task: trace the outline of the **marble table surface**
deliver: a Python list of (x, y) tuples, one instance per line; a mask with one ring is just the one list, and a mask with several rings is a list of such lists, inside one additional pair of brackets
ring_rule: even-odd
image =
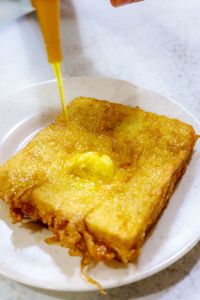
[[(190, 110), (200, 121), (200, 4), (199, 0), (175, 0), (171, 1), (155, 0), (149, 0), (133, 5), (117, 9), (112, 9), (107, 0), (63, 0), (62, 5), (62, 38), (64, 59), (63, 66), (63, 76), (105, 76), (125, 79), (153, 90), (174, 99)], [(98, 300), (103, 299), (130, 300), (134, 299), (147, 300), (169, 300), (184, 299), (196, 300), (200, 299), (200, 244), (199, 244), (183, 258), (167, 269), (145, 280), (123, 287), (110, 290), (106, 296), (100, 296), (97, 292), (79, 293), (62, 293), (46, 291), (23, 286), (0, 276), (0, 300), (51, 300), (56, 299), (79, 300)], [(10, 23), (0, 30), (0, 100), (19, 89), (38, 82), (53, 79), (52, 71), (47, 63), (40, 32), (34, 13)]]

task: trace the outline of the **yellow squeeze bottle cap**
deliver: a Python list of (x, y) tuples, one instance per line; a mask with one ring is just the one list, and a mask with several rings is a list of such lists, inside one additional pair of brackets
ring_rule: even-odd
[(43, 36), (45, 41), (49, 63), (60, 62), (62, 61), (62, 55), (60, 37), (60, 19), (59, 4), (59, 0), (32, 0), (32, 4), (35, 8), (37, 13)]

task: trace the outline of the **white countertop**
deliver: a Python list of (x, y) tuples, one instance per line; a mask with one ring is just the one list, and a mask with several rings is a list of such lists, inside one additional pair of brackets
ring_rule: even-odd
[[(62, 34), (64, 61), (63, 66), (63, 76), (88, 76), (93, 75), (114, 77), (128, 80), (151, 89), (174, 99), (182, 104), (200, 120), (200, 0), (175, 0), (171, 1), (155, 0), (147, 0), (143, 2), (118, 9), (114, 9), (110, 7), (108, 0), (65, 0), (62, 6)], [(33, 300), (61, 299), (74, 300), (95, 300), (103, 299), (130, 300), (134, 299), (147, 300), (154, 300), (158, 299), (167, 300), (185, 299), (196, 300), (200, 299), (200, 245), (197, 245), (189, 254), (166, 270), (152, 277), (128, 286), (110, 290), (107, 296), (103, 297), (94, 292), (82, 293), (61, 293), (38, 290), (20, 285), (0, 276), (0, 300)], [(41, 81), (52, 79), (53, 75), (47, 62), (40, 33), (35, 15), (31, 14), (18, 20), (4, 27), (0, 33), (0, 100), (16, 90)]]

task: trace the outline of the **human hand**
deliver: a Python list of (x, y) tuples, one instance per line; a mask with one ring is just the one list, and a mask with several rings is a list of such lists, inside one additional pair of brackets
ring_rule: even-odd
[(144, 0), (111, 0), (111, 4), (114, 6), (121, 6), (127, 4), (139, 2)]

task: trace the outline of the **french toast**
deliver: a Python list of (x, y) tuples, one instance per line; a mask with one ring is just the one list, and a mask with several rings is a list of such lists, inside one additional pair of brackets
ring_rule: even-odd
[(91, 258), (97, 261), (105, 261), (115, 259), (126, 263), (133, 260), (138, 256), (146, 235), (151, 228), (155, 224), (173, 192), (175, 185), (184, 173), (198, 136), (192, 127), (178, 120), (144, 111), (137, 107), (131, 107), (90, 98), (78, 97), (67, 106), (67, 120), (61, 115), (49, 126), (38, 133), (21, 151), (11, 158), (0, 167), (0, 198), (8, 203), (13, 222), (21, 221), (25, 216), (34, 221), (42, 221), (53, 233), (56, 241), (61, 245), (70, 249), (70, 254)]

